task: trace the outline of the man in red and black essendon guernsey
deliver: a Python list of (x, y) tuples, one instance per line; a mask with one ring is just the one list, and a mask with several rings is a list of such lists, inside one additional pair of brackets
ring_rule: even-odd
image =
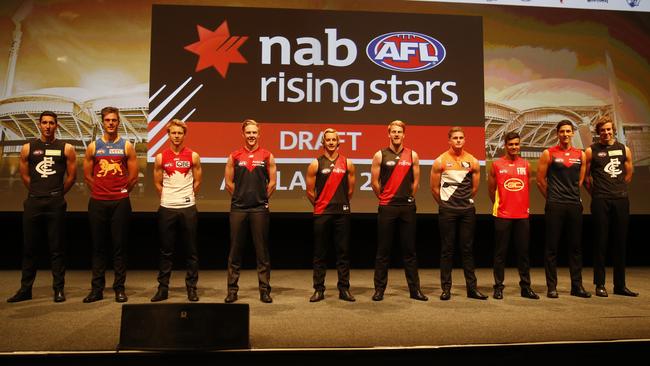
[(228, 159), (225, 170), (225, 187), (232, 196), (230, 218), (230, 240), (231, 244), (228, 262), (228, 294), (225, 299), (225, 303), (231, 303), (237, 300), (238, 286), (243, 251), (245, 243), (246, 234), (245, 230), (250, 230), (251, 237), (255, 248), (260, 296), (261, 302), (272, 303), (270, 280), (270, 262), (268, 246), (269, 226), (269, 210), (268, 199), (275, 190), (276, 180), (276, 167), (273, 154), (259, 146), (260, 129), (256, 121), (247, 118), (242, 124), (242, 135), (245, 143), (243, 147), (231, 153)]
[(422, 301), (429, 300), (421, 291), (417, 263), (415, 235), (416, 235), (416, 206), (414, 197), (419, 185), (419, 158), (416, 152), (404, 146), (405, 130), (406, 126), (404, 122), (396, 120), (388, 125), (389, 146), (377, 152), (373, 157), (371, 169), (371, 180), (373, 191), (379, 199), (378, 216), (378, 244), (376, 256), (374, 278), (375, 294), (371, 297), (373, 301), (382, 301), (387, 283), (390, 254), (395, 229), (398, 227), (404, 267), (411, 298)]
[(325, 281), (327, 266), (327, 250), (331, 238), (336, 246), (339, 299), (346, 301), (355, 301), (349, 290), (350, 267), (349, 254), (350, 214), (350, 199), (353, 193), (355, 184), (355, 168), (352, 162), (338, 152), (340, 141), (336, 130), (329, 128), (323, 132), (321, 140), (324, 150), (324, 154), (312, 161), (308, 168), (306, 178), (306, 189), (307, 197), (314, 206), (314, 225), (313, 285), (315, 290), (309, 302), (317, 302), (324, 299)]
[(505, 264), (509, 242), (512, 237), (517, 253), (517, 265), (520, 279), (521, 297), (533, 299), (539, 299), (539, 297), (531, 288), (529, 256), (529, 199), (530, 165), (528, 161), (520, 157), (520, 135), (516, 132), (508, 132), (504, 138), (504, 156), (494, 161), (491, 166), (488, 176), (488, 190), (490, 198), (493, 203), (494, 228), (495, 232), (494, 275), (495, 282), (493, 298), (498, 299), (503, 298)]
[(580, 187), (583, 182), (586, 168), (584, 152), (572, 146), (572, 139), (574, 135), (574, 126), (570, 120), (561, 120), (556, 127), (558, 144), (545, 150), (539, 160), (537, 174), (537, 185), (542, 195), (546, 198), (545, 213), (545, 227), (546, 231), (545, 246), (545, 265), (547, 288), (547, 298), (558, 298), (557, 285), (557, 252), (560, 241), (567, 243), (571, 284), (571, 295), (586, 298), (591, 297), (590, 293), (585, 290), (582, 283), (582, 253), (581, 248), (582, 226), (582, 214), (583, 208), (580, 193)]

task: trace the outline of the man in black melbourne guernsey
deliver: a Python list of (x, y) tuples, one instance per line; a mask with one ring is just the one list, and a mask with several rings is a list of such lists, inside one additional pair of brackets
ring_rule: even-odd
[(244, 147), (231, 153), (227, 161), (225, 171), (225, 187), (232, 196), (230, 218), (230, 241), (231, 245), (228, 261), (228, 292), (225, 302), (230, 304), (238, 299), (238, 286), (242, 257), (247, 231), (249, 231), (255, 248), (260, 296), (260, 300), (265, 303), (271, 303), (270, 269), (270, 262), (268, 246), (269, 226), (269, 210), (268, 199), (275, 190), (276, 182), (276, 167), (273, 154), (259, 146), (260, 129), (258, 123), (250, 118), (242, 122), (242, 135), (244, 139)]
[(336, 246), (339, 299), (346, 301), (355, 301), (349, 290), (350, 267), (349, 254), (350, 214), (350, 199), (353, 193), (355, 184), (355, 168), (352, 162), (338, 152), (340, 142), (337, 131), (329, 127), (323, 133), (321, 141), (325, 153), (313, 161), (308, 168), (306, 178), (306, 189), (307, 197), (314, 206), (314, 227), (313, 284), (315, 291), (309, 302), (317, 302), (324, 299), (325, 281), (327, 266), (327, 249), (331, 238)]
[(36, 274), (36, 268), (34, 258), (34, 252), (39, 242), (46, 236), (49, 247), (53, 279), (54, 302), (65, 302), (64, 285), (65, 266), (64, 259), (64, 218), (67, 205), (64, 196), (72, 187), (76, 178), (76, 154), (72, 145), (56, 139), (55, 135), (58, 125), (57, 114), (45, 110), (39, 117), (40, 138), (23, 145), (20, 155), (20, 171), (22, 180), (29, 192), (24, 204), (23, 221), (23, 232), (24, 236), (21, 287), (15, 295), (6, 301), (11, 302), (18, 302), (32, 299), (32, 288)]
[(400, 241), (406, 278), (410, 293), (410, 297), (417, 300), (424, 301), (429, 300), (421, 291), (417, 263), (415, 235), (416, 235), (416, 206), (414, 197), (419, 185), (419, 158), (416, 152), (404, 146), (406, 124), (398, 119), (388, 125), (389, 146), (377, 152), (373, 157), (371, 169), (371, 181), (373, 190), (379, 200), (378, 215), (378, 244), (376, 256), (374, 278), (375, 294), (371, 297), (373, 301), (382, 301), (387, 284), (390, 252), (396, 227), (399, 231)]
[(582, 223), (582, 202), (580, 196), (580, 187), (583, 182), (585, 174), (585, 153), (571, 145), (574, 132), (572, 121), (562, 120), (556, 126), (558, 144), (543, 151), (538, 163), (537, 178), (537, 185), (542, 195), (546, 198), (545, 213), (545, 226), (546, 230), (545, 247), (545, 267), (547, 287), (547, 298), (558, 298), (557, 285), (557, 250), (560, 242), (566, 243), (569, 250), (569, 265), (571, 281), (571, 295), (588, 299), (592, 295), (584, 289), (582, 282), (582, 258), (581, 245)]
[(602, 297), (608, 296), (605, 286), (605, 259), (607, 244), (611, 241), (613, 258), (613, 272), (614, 294), (634, 297), (639, 295), (626, 287), (625, 274), (626, 248), (629, 217), (629, 203), (627, 186), (631, 181), (633, 173), (633, 163), (631, 151), (628, 147), (616, 140), (614, 124), (608, 118), (598, 122), (595, 127), (600, 139), (586, 150), (586, 187), (592, 196), (591, 209), (594, 231), (594, 283), (596, 287), (596, 295)]

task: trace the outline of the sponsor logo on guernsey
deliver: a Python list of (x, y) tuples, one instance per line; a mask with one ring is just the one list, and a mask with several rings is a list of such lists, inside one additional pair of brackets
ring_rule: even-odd
[(399, 160), (398, 165), (407, 166), (411, 166), (411, 162), (407, 161), (400, 161)]
[(524, 183), (521, 179), (517, 178), (511, 178), (507, 180), (506, 180), (503, 185), (505, 189), (509, 191), (514, 192), (520, 191), (524, 189)]
[(57, 150), (47, 149), (45, 151), (45, 155), (48, 156), (61, 156), (61, 150)]
[(253, 166), (265, 166), (265, 161), (253, 160), (252, 163)]
[(466, 169), (468, 169), (472, 166), (471, 165), (469, 162), (463, 161), (462, 160), (461, 165), (462, 167)]
[(109, 149), (109, 154), (114, 155), (120, 154), (124, 154), (124, 150), (122, 149)]
[(446, 51), (442, 43), (430, 36), (424, 34), (413, 32), (393, 32), (381, 35), (373, 39), (366, 47), (366, 53), (369, 59), (374, 63), (383, 68), (395, 71), (406, 72), (415, 72), (427, 70), (436, 67), (445, 59)]
[(623, 155), (623, 151), (619, 149), (615, 150), (612, 150), (608, 152), (609, 156), (621, 156)]
[(345, 173), (345, 169), (337, 168), (335, 168), (331, 171), (334, 173)]
[(189, 168), (190, 166), (190, 162), (188, 161), (176, 161), (176, 167), (179, 168)]
[(526, 168), (522, 167), (517, 167), (517, 174), (520, 175), (526, 175)]

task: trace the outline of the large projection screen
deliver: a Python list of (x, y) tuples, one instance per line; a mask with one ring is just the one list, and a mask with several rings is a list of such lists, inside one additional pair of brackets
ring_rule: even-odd
[[(534, 170), (541, 150), (556, 143), (554, 125), (561, 119), (570, 119), (578, 128), (573, 145), (584, 149), (594, 140), (593, 127), (603, 117), (616, 121), (618, 138), (632, 148), (636, 172), (630, 190), (632, 213), (649, 213), (650, 203), (643, 191), (650, 181), (650, 48), (650, 17), (648, 12), (421, 2), (381, 1), (356, 2), (332, 1), (322, 3), (283, 1), (251, 2), (247, 8), (235, 1), (200, 1), (183, 3), (142, 1), (98, 3), (75, 0), (52, 2), (7, 1), (0, 9), (0, 73), (3, 94), (0, 98), (0, 211), (21, 211), (26, 192), (17, 169), (20, 146), (38, 135), (37, 122), (39, 112), (50, 109), (59, 114), (59, 138), (74, 144), (81, 161), (86, 144), (101, 135), (99, 111), (109, 105), (121, 108), (122, 136), (135, 143), (140, 170), (139, 183), (131, 194), (134, 211), (155, 212), (159, 202), (152, 180), (152, 157), (166, 146), (164, 123), (173, 117), (186, 120), (190, 126), (186, 144), (201, 155), (205, 177), (197, 204), (201, 212), (227, 212), (230, 200), (223, 184), (224, 163), (229, 152), (241, 146), (240, 122), (249, 117), (262, 123), (262, 146), (273, 152), (278, 162), (278, 189), (269, 203), (273, 212), (311, 212), (311, 207), (305, 196), (304, 179), (308, 163), (319, 154), (319, 133), (329, 126), (341, 131), (341, 152), (357, 165), (357, 187), (352, 202), (352, 213), (376, 212), (377, 200), (370, 188), (370, 160), (375, 152), (388, 144), (385, 125), (397, 118), (407, 123), (406, 145), (417, 151), (422, 161), (420, 187), (416, 199), (419, 213), (436, 213), (428, 181), (432, 161), (447, 148), (447, 129), (458, 124), (467, 131), (467, 149), (482, 162), (481, 186), (476, 201), (478, 213), (490, 213), (491, 207), (486, 188), (486, 169), (502, 152), (502, 136), (513, 129), (522, 133), (523, 156), (531, 161)], [(76, 184), (67, 196), (69, 211), (86, 211), (89, 193), (80, 173)], [(543, 213), (543, 199), (535, 189), (531, 189), (531, 214)], [(583, 200), (587, 209), (590, 196), (583, 191)]]

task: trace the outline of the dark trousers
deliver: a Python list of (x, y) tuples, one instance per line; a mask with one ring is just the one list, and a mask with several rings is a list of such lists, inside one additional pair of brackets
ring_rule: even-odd
[(349, 251), (350, 218), (349, 214), (326, 214), (314, 216), (313, 229), (314, 233), (313, 276), (313, 286), (315, 290), (325, 291), (325, 279), (327, 267), (327, 251), (332, 239), (336, 250), (336, 266), (338, 274), (338, 278), (337, 289), (349, 289), (350, 268)]
[(629, 216), (629, 201), (627, 198), (621, 199), (611, 199), (593, 198), (591, 204), (591, 211), (593, 220), (594, 234), (594, 284), (605, 286), (605, 260), (608, 241), (611, 244), (614, 270), (613, 275), (614, 288), (618, 289), (622, 289), (626, 287), (625, 274), (626, 250)]
[(375, 263), (374, 282), (375, 289), (385, 289), (387, 285), (388, 275), (388, 270), (390, 262), (390, 253), (393, 242), (394, 234), (396, 227), (399, 231), (399, 233), (404, 269), (407, 283), (410, 291), (420, 290), (420, 285), (417, 261), (415, 237), (416, 233), (416, 205), (405, 205), (403, 206), (379, 206), (378, 211), (377, 223), (378, 229), (378, 243)]
[(174, 245), (177, 240), (182, 242), (186, 250), (186, 257), (187, 271), (185, 282), (188, 289), (195, 289), (198, 281), (198, 262), (197, 239), (197, 211), (196, 206), (184, 208), (168, 208), (160, 206), (158, 210), (158, 224), (160, 240), (160, 256), (158, 280), (159, 284), (159, 288), (168, 288), (173, 265), (172, 258), (174, 250)]
[(128, 241), (128, 227), (131, 214), (131, 205), (128, 197), (120, 200), (98, 200), (91, 198), (88, 205), (88, 212), (93, 243), (92, 272), (92, 279), (91, 283), (93, 292), (103, 292), (105, 285), (105, 276), (107, 252), (108, 246), (112, 247), (113, 267), (115, 274), (113, 290), (124, 290), (126, 277), (126, 249)]
[(29, 197), (24, 201), (23, 222), (23, 251), (21, 285), (21, 291), (31, 291), (36, 276), (35, 251), (38, 245), (46, 236), (49, 247), (50, 258), (53, 280), (53, 287), (55, 291), (64, 289), (65, 264), (64, 259), (64, 221), (67, 204), (64, 198), (61, 196), (44, 198)]
[(545, 227), (546, 231), (545, 246), (545, 264), (546, 280), (548, 289), (552, 290), (556, 289), (557, 283), (557, 252), (560, 241), (567, 243), (571, 283), (572, 288), (582, 286), (582, 277), (581, 273), (582, 267), (581, 237), (582, 227), (582, 204), (568, 204), (547, 202), (545, 206)]
[(270, 279), (270, 259), (268, 245), (270, 215), (268, 211), (247, 212), (237, 211), (230, 211), (230, 240), (231, 244), (228, 260), (228, 292), (237, 292), (243, 252), (246, 242), (247, 235), (249, 232), (255, 249), (256, 255), (258, 278), (260, 292), (271, 292)]
[(475, 288), (477, 284), (475, 273), (473, 254), (473, 243), (476, 219), (474, 207), (466, 209), (452, 209), (440, 207), (438, 220), (441, 239), (441, 255), (440, 264), (442, 289), (450, 289), (452, 284), (453, 253), (455, 244), (458, 238), (459, 245), (461, 250), (462, 262), (467, 289)]
[(528, 252), (529, 248), (529, 235), (530, 227), (528, 218), (514, 219), (500, 218), (494, 217), (495, 239), (494, 266), (493, 270), (495, 282), (494, 288), (504, 289), (504, 274), (508, 247), (511, 239), (513, 240), (517, 256), (517, 265), (520, 279), (519, 284), (521, 288), (529, 288), (531, 283), (529, 269), (530, 269)]

